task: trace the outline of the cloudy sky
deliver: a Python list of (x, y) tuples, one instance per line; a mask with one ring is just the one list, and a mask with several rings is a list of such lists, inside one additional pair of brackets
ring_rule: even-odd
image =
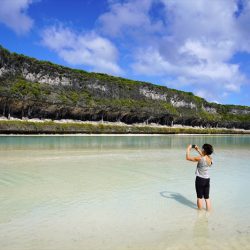
[(250, 0), (106, 0), (0, 0), (0, 44), (10, 50), (19, 53), (60, 64), (90, 71), (101, 72), (133, 79), (146, 81), (186, 91), (190, 91), (210, 101), (231, 104), (250, 105)]

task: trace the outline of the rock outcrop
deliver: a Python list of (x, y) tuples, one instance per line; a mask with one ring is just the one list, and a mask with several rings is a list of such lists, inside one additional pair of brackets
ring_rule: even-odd
[(100, 120), (113, 121), (120, 121), (129, 124), (140, 122), (164, 124), (169, 125), (178, 124), (195, 126), (237, 128), (250, 129), (250, 107), (233, 105), (222, 105), (208, 102), (204, 99), (187, 92), (180, 91), (144, 82), (130, 80), (98, 73), (90, 73), (85, 71), (72, 69), (58, 65), (45, 61), (41, 61), (14, 53), (12, 53), (0, 46), (0, 115), (7, 117), (11, 116), (19, 118), (25, 117), (32, 118), (69, 119), (96, 121)]

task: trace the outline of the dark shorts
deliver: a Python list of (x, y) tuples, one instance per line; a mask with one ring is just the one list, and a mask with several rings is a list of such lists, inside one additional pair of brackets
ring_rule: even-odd
[(202, 199), (204, 197), (205, 199), (209, 199), (210, 182), (210, 178), (202, 178), (198, 176), (196, 176), (195, 185), (197, 195), (197, 199), (198, 198)]

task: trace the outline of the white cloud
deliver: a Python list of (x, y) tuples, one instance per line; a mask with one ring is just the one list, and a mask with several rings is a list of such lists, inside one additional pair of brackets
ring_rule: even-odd
[[(148, 33), (148, 38), (133, 44), (131, 50), (134, 56), (134, 61), (131, 66), (134, 72), (138, 75), (143, 75), (158, 76), (162, 78), (171, 79), (171, 86), (177, 88), (189, 84), (196, 93), (202, 93), (204, 88), (208, 88), (214, 95), (207, 95), (210, 100), (215, 99), (222, 100), (223, 96), (220, 93), (229, 92), (239, 92), (241, 88), (248, 80), (245, 75), (241, 72), (239, 65), (230, 61), (237, 52), (250, 52), (250, 33), (248, 27), (250, 20), (250, 1), (243, 1), (243, 9), (239, 10), (238, 0), (230, 0), (210, 1), (208, 6), (207, 0), (191, 0), (187, 1), (179, 0), (155, 0), (153, 1), (145, 1), (149, 4), (146, 9), (140, 8), (144, 20), (151, 20), (150, 12), (155, 2), (164, 4), (165, 16), (164, 15), (165, 24), (164, 29), (161, 28), (161, 35), (153, 30)], [(151, 23), (143, 22), (140, 26), (131, 24), (130, 26), (120, 20), (118, 14), (116, 16), (119, 26), (119, 30), (130, 29), (140, 37), (142, 28), (145, 33), (147, 30), (146, 26), (150, 27)], [(105, 14), (111, 17), (116, 13), (119, 13), (124, 9), (124, 4), (116, 5), (115, 11), (112, 7), (110, 13)], [(126, 5), (133, 4), (132, 0), (126, 1)], [(102, 24), (108, 28), (107, 21)]]
[(92, 67), (93, 70), (96, 71), (115, 74), (121, 74), (122, 71), (117, 62), (118, 60), (118, 52), (115, 46), (107, 39), (98, 35), (94, 32), (83, 33), (78, 33), (71, 29), (60, 25), (57, 25), (46, 28), (42, 33), (42, 43), (47, 47), (53, 50), (63, 59), (68, 63), (72, 65), (84, 65)]
[(18, 34), (24, 34), (28, 32), (32, 28), (33, 24), (33, 20), (28, 16), (26, 12), (30, 4), (31, 5), (33, 1), (34, 0), (1, 0), (0, 5), (0, 23), (4, 23), (7, 26), (13, 30)]
[(144, 49), (138, 49), (137, 53), (135, 55), (135, 61), (132, 65), (133, 70), (140, 74), (161, 76), (166, 74), (166, 72), (172, 72), (174, 71), (173, 67), (168, 61), (164, 59), (160, 53), (155, 48), (151, 47)]
[(148, 13), (151, 7), (155, 0), (135, 0), (133, 1), (126, 1), (122, 3), (118, 1), (110, 1), (110, 10), (99, 17), (99, 22), (101, 25), (100, 31), (104, 33), (113, 37), (123, 35), (128, 32), (130, 32), (130, 36), (136, 29), (136, 36), (138, 31), (149, 33), (158, 32), (162, 31), (163, 25), (161, 20), (155, 20), (153, 21)]
[(162, 76), (168, 74), (176, 76), (182, 76), (189, 77), (187, 79), (192, 79), (192, 81), (201, 79), (208, 81), (213, 81), (215, 80), (219, 82), (224, 81), (229, 82), (235, 78), (243, 81), (244, 79), (243, 75), (241, 75), (238, 64), (229, 64), (217, 61), (209, 61), (205, 60), (203, 61), (196, 58), (192, 59), (192, 57), (187, 59), (182, 59), (182, 62), (174, 63), (165, 59), (160, 52), (156, 49), (151, 47), (152, 48), (138, 50), (138, 52), (135, 58), (135, 63), (131, 66), (137, 73), (149, 75)]
[(201, 96), (209, 100), (221, 100), (225, 97), (220, 94), (225, 91), (234, 92), (239, 92), (241, 87), (247, 80), (245, 76), (241, 73), (238, 65), (226, 63), (219, 61), (197, 61), (192, 62), (192, 60), (183, 62), (175, 62), (177, 63), (170, 62), (163, 57), (157, 49), (151, 48), (146, 50), (144, 49), (139, 50), (135, 58), (135, 63), (132, 64), (132, 68), (138, 75), (159, 76), (166, 79), (166, 85), (175, 88), (181, 88), (187, 86), (191, 86), (193, 92), (199, 95), (204, 92), (204, 88), (208, 90), (206, 96), (202, 95)]

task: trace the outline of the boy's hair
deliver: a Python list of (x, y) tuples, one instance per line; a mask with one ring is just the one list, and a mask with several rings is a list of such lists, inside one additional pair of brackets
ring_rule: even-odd
[(204, 144), (202, 147), (206, 154), (207, 155), (211, 155), (213, 152), (213, 146), (209, 144)]

